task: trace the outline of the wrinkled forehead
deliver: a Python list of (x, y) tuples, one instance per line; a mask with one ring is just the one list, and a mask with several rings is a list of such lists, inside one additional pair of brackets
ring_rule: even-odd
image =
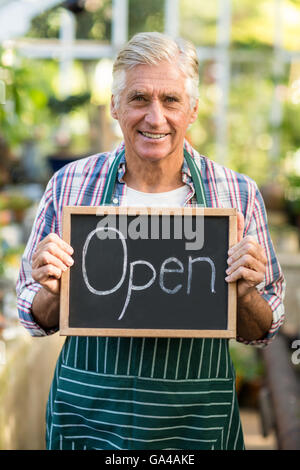
[(186, 83), (187, 77), (179, 67), (175, 64), (165, 63), (166, 62), (156, 65), (137, 65), (125, 71), (125, 94), (134, 89), (142, 91), (162, 93), (167, 93), (171, 92), (184, 93), (186, 90)]

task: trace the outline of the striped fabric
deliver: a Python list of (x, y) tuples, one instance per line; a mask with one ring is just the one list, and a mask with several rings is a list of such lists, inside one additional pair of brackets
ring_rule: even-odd
[(160, 449), (244, 449), (243, 437), (235, 391), (234, 373), (228, 350), (228, 341), (221, 339), (133, 338), (98, 338), (68, 337), (59, 359), (50, 393), (47, 411), (47, 449), (125, 449), (129, 450)]
[[(149, 449), (156, 449), (157, 443), (165, 442), (166, 448), (211, 449), (227, 448), (229, 438), (229, 429), (223, 426), (224, 421), (232, 412), (232, 394), (233, 383), (231, 379), (207, 379), (176, 381), (142, 378), (134, 379), (130, 376), (105, 375), (101, 377), (101, 386), (95, 383), (94, 373), (81, 371), (62, 365), (60, 380), (65, 385), (57, 390), (53, 426), (64, 430), (64, 440), (60, 436), (58, 448), (72, 444), (76, 449), (76, 443), (84, 438), (88, 447), (96, 449), (134, 449), (138, 450)], [(134, 412), (128, 410), (128, 404), (134, 405)], [(173, 408), (181, 412), (175, 414)], [(61, 420), (62, 414), (64, 419), (62, 425)], [(91, 407), (91, 397), (94, 402)], [(120, 390), (123, 391), (120, 399)]]
[[(31, 261), (32, 255), (38, 243), (50, 232), (56, 232), (60, 237), (62, 233), (62, 206), (67, 205), (87, 205), (96, 206), (100, 204), (108, 171), (116, 156), (125, 149), (122, 143), (114, 152), (100, 154), (73, 162), (56, 173), (49, 182), (38, 209), (37, 214), (29, 240), (22, 259), (19, 277), (17, 284), (18, 306), (20, 321), (32, 336), (41, 336), (53, 333), (57, 330), (44, 331), (34, 320), (31, 313), (31, 307), (34, 296), (41, 286), (31, 278)], [(245, 220), (244, 235), (251, 235), (257, 238), (258, 242), (264, 247), (268, 261), (265, 279), (258, 287), (259, 292), (269, 304), (273, 312), (273, 322), (269, 332), (264, 339), (249, 343), (255, 345), (266, 345), (273, 338), (283, 322), (284, 316), (283, 300), (285, 291), (285, 283), (281, 269), (276, 257), (268, 229), (266, 215), (263, 200), (255, 182), (244, 175), (239, 174), (220, 165), (199, 154), (185, 141), (185, 148), (201, 171), (207, 206), (212, 207), (236, 208), (244, 214)], [(111, 200), (114, 205), (122, 205), (126, 191), (126, 186), (122, 180), (126, 167), (124, 154), (121, 159), (114, 193)], [(182, 181), (190, 187), (185, 206), (196, 206), (195, 190), (186, 160), (184, 160), (182, 171)], [(249, 344), (241, 338), (236, 340)]]
[[(243, 436), (235, 390), (235, 377), (226, 339), (178, 338), (117, 338), (71, 337), (66, 340), (57, 364), (47, 406), (47, 449), (244, 449)], [(37, 243), (52, 230), (61, 235), (61, 213), (63, 205), (99, 205), (100, 201), (108, 203), (102, 196), (111, 175), (111, 164), (116, 162), (115, 157), (124, 150), (122, 145), (115, 153), (96, 156), (69, 165), (55, 175), (49, 183), (39, 209), (32, 233), (25, 252), (18, 285), (20, 319), (33, 335), (47, 335), (54, 331), (44, 331), (35, 323), (29, 310), (34, 294), (39, 287), (30, 277), (30, 259)], [(259, 287), (261, 293), (273, 308), (274, 320), (271, 330), (262, 343), (268, 343), (280, 326), (283, 316), (282, 298), (284, 290), (284, 283), (267, 230), (263, 204), (255, 183), (243, 176), (235, 174), (198, 155), (186, 143), (186, 149), (200, 170), (192, 178), (198, 180), (194, 188), (186, 158), (182, 170), (182, 179), (190, 188), (185, 205), (195, 205), (195, 188), (201, 186), (201, 174), (208, 207), (236, 207), (244, 212), (246, 223), (246, 233), (254, 234), (265, 244), (270, 263), (265, 282)], [(117, 183), (112, 198), (113, 205), (121, 205), (127, 188), (122, 179), (125, 169), (125, 157), (122, 156), (118, 170)], [(226, 199), (224, 174), (228, 182)]]

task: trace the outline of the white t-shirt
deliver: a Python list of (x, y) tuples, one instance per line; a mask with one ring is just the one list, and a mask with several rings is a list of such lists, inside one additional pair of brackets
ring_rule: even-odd
[(127, 186), (127, 192), (126, 197), (124, 201), (124, 206), (147, 207), (182, 207), (186, 200), (188, 194), (190, 190), (188, 186), (184, 184), (184, 186), (174, 190), (161, 193), (148, 193), (135, 190)]

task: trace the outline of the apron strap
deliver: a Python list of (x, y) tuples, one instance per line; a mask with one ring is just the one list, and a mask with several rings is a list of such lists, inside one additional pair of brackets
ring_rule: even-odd
[(116, 156), (110, 168), (106, 179), (105, 184), (100, 203), (100, 205), (107, 205), (111, 204), (111, 201), (114, 189), (116, 178), (117, 173), (120, 161), (125, 152), (125, 148), (120, 154)]
[[(191, 173), (196, 195), (197, 203), (200, 206), (206, 206), (206, 201), (200, 169), (197, 166), (190, 154), (184, 148), (184, 156)], [(116, 178), (117, 173), (120, 161), (123, 156), (125, 152), (125, 148), (120, 154), (116, 156), (109, 170), (108, 175), (106, 179), (104, 190), (101, 198), (100, 205), (110, 205), (114, 189)]]
[(200, 170), (191, 156), (187, 151), (188, 150), (184, 149), (184, 156), (186, 160), (191, 173), (192, 178), (195, 190), (197, 202), (199, 206), (203, 206), (206, 207), (206, 201), (202, 178)]

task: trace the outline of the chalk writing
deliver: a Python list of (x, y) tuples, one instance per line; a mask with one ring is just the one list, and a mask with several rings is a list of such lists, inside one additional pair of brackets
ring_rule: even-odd
[[(97, 295), (108, 295), (118, 290), (123, 283), (126, 275), (127, 265), (127, 248), (125, 239), (122, 233), (118, 230), (112, 227), (102, 228), (104, 227), (99, 227), (94, 230), (90, 232), (87, 238), (83, 247), (82, 260), (82, 271), (84, 280), (86, 285), (90, 292)], [(118, 232), (123, 248), (123, 255), (124, 253), (123, 262), (123, 269), (121, 278), (119, 282), (112, 289), (104, 291), (100, 291), (95, 289), (90, 285), (87, 274), (86, 269), (86, 256), (90, 241), (94, 235), (104, 230), (107, 231), (107, 230), (115, 232)]]
[[(87, 288), (90, 292), (96, 295), (109, 295), (117, 291), (123, 284), (126, 277), (128, 266), (128, 254), (126, 241), (122, 232), (114, 227), (98, 227), (89, 233), (84, 244), (82, 254), (82, 272), (84, 281)], [(118, 236), (122, 245), (123, 253), (123, 266), (120, 280), (110, 289), (106, 290), (98, 290), (91, 286), (88, 276), (86, 266), (86, 258), (90, 243), (92, 238), (96, 235), (101, 239), (102, 237), (101, 231), (112, 231), (114, 236)], [(117, 320), (121, 320), (124, 316), (132, 296), (132, 291), (141, 291), (150, 287), (155, 281), (157, 277), (157, 272), (155, 268), (149, 261), (143, 260), (136, 260), (129, 263), (129, 279), (126, 297), (123, 308)], [(178, 284), (171, 289), (166, 287), (165, 283), (165, 279), (168, 274), (175, 273), (184, 274), (184, 265), (177, 257), (169, 257), (162, 262), (159, 272), (159, 287), (167, 294), (173, 295), (182, 289), (182, 284)], [(191, 291), (193, 270), (193, 264), (200, 262), (210, 263), (211, 268), (211, 277), (210, 288), (212, 293), (215, 293), (215, 287), (216, 271), (214, 261), (209, 257), (201, 257), (193, 258), (189, 255), (188, 260), (187, 287), (186, 293), (189, 295)], [(150, 279), (143, 285), (138, 285), (134, 284), (134, 273), (136, 265), (142, 265), (146, 267), (151, 274)], [(172, 262), (176, 267), (170, 268)]]

